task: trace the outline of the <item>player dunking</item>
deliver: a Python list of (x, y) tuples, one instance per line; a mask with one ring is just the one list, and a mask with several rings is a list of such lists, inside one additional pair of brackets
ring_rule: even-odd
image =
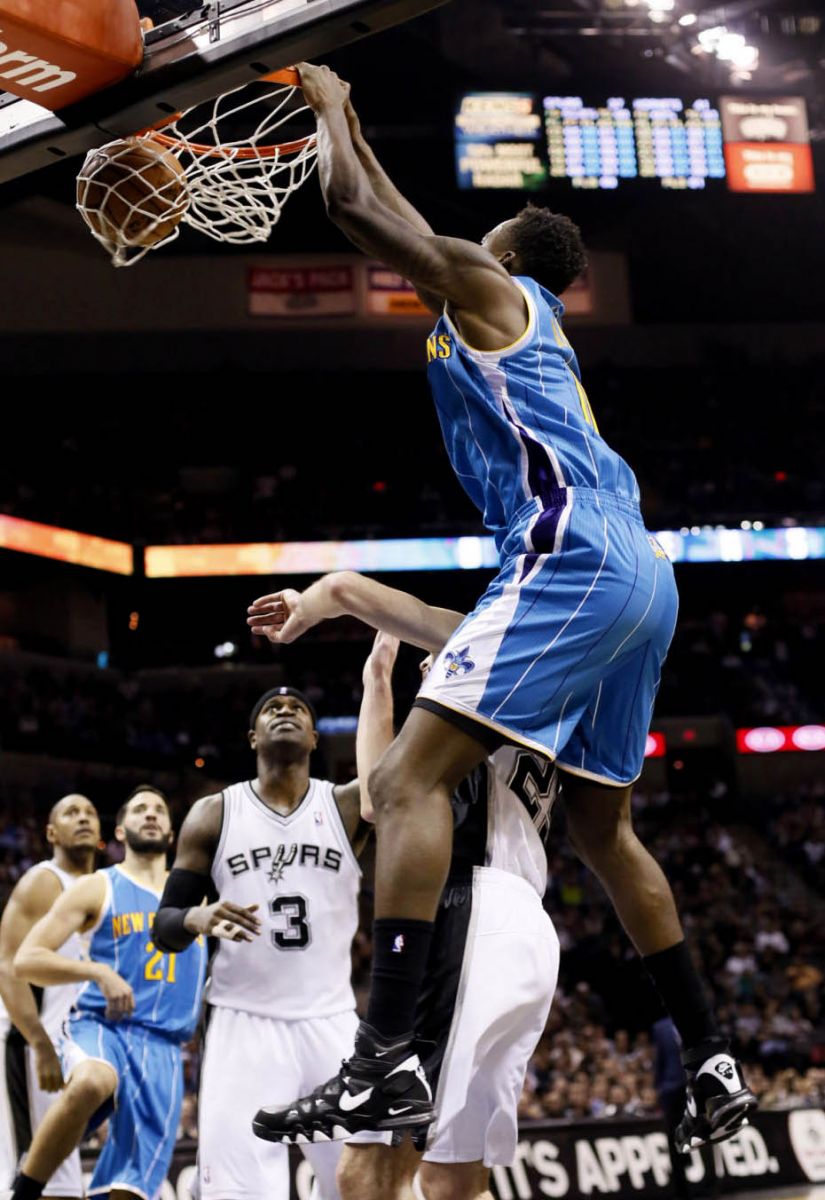
[[(36, 1200), (61, 1162), (77, 1147), (87, 1127), (110, 1117), (109, 1135), (97, 1161), (87, 1195), (106, 1194), (114, 1200), (154, 1200), (167, 1174), (176, 1137), (183, 1092), (183, 1075), (180, 1045), (191, 1037), (199, 1017), (206, 958), (205, 938), (183, 954), (166, 956), (153, 943), (153, 921), (167, 872), (166, 857), (172, 836), (168, 806), (162, 793), (147, 785), (137, 788), (118, 811), (115, 835), (125, 846), (124, 864), (96, 872), (69, 888), (25, 939), (14, 961), (19, 976), (39, 986), (85, 982), (66, 1026), (62, 1047), (67, 1086), (43, 1118), (12, 1189), (12, 1200)], [(90, 931), (90, 961), (77, 962), (59, 952), (68, 938)]]
[[(317, 744), (314, 708), (297, 690), (280, 686), (261, 696), (250, 716), (249, 742), (256, 755), (256, 777), (199, 800), (185, 820), (155, 927), (158, 944), (169, 951), (186, 947), (198, 933), (215, 934), (226, 921), (233, 923), (238, 940), (222, 939), (212, 965), (207, 995), (211, 1010), (205, 1048), (199, 1109), (199, 1192), (202, 1200), (288, 1200), (290, 1190), (287, 1152), (253, 1137), (250, 1114), (275, 1090), (281, 1101), (322, 1081), (351, 1049), (357, 1023), (351, 982), (351, 944), (357, 929), (360, 871), (356, 856), (370, 830), (361, 820), (358, 781), (341, 787), (310, 777), (310, 757)], [(335, 1176), (341, 1146), (305, 1146), (316, 1175), (318, 1200), (338, 1200)], [(200, 907), (206, 895), (218, 895), (221, 900)]]
[(459, 782), (499, 745), (508, 741), (545, 755), (563, 770), (572, 838), (581, 856), (601, 879), (684, 1038), (691, 1097), (679, 1139), (684, 1146), (731, 1135), (755, 1106), (689, 957), (670, 888), (657, 864), (632, 833), (630, 788), (640, 773), (651, 710), (676, 618), (677, 598), (671, 563), (642, 523), (635, 475), (599, 434), (572, 349), (562, 331), (560, 295), (586, 262), (579, 232), (568, 218), (530, 206), (486, 235), (481, 245), (436, 235), (387, 179), (358, 131), (347, 88), (328, 68), (301, 66), (303, 93), (317, 117), (319, 177), (329, 216), (357, 247), (409, 278), (438, 321), (427, 345), (430, 381), (448, 452), (458, 477), (497, 538), (501, 571), (441, 652), (407, 721), (371, 779), (378, 842), (372, 991), (353, 1056), (326, 1088), (298, 1106), (260, 1113), (257, 1122), (276, 1140), (298, 1121), (327, 1137), (337, 1129), (387, 1128), (432, 1118), (431, 1102), (409, 1058), (415, 1010), (433, 934), (433, 918), (449, 864), (451, 832), (450, 796)]
[[(21, 1156), (29, 1147), (32, 1135), (64, 1084), (58, 1049), (62, 1027), (82, 984), (58, 984), (35, 992), (29, 984), (14, 976), (13, 958), (32, 927), (47, 913), (63, 891), (81, 877), (92, 873), (101, 828), (96, 808), (85, 795), (68, 794), (51, 807), (45, 835), (53, 850), (53, 857), (33, 866), (17, 883), (8, 900), (0, 924), (0, 990), (6, 1009), (0, 1008), (0, 1046), (3, 1050), (3, 1070), (0, 1079), (0, 1190), (10, 1188)], [(79, 1198), (84, 1194), (79, 1152), (72, 1152), (49, 1181), (44, 1193), (48, 1197)], [(61, 955), (80, 961), (88, 957), (88, 948), (81, 935), (73, 935), (60, 948)]]

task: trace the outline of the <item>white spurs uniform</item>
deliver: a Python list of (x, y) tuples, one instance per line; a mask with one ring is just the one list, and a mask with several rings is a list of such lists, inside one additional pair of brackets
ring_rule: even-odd
[[(460, 785), (453, 797), (454, 841), (450, 872), (441, 900), (416, 1021), (418, 1048), (434, 1093), (436, 1117), (428, 1132), (423, 1159), (444, 1164), (481, 1161), (488, 1167), (512, 1164), (518, 1142), (517, 1108), (528, 1063), (544, 1029), (557, 982), (560, 946), (554, 925), (541, 905), (547, 882), (546, 838), (556, 790), (553, 764), (510, 744), (498, 750)], [(362, 1132), (349, 1140), (354, 1143), (391, 1142), (391, 1134)]]
[[(351, 944), (357, 929), (361, 872), (344, 827), (331, 782), (311, 780), (305, 797), (288, 817), (274, 812), (257, 796), (255, 782), (240, 782), (223, 791), (223, 824), (211, 874), (220, 897), (242, 906), (257, 904), (263, 930), (252, 942), (219, 941), (205, 995), (211, 1007), (202, 1074), (199, 1113), (198, 1189), (203, 1200), (289, 1200), (288, 1151), (282, 1146), (257, 1139), (252, 1132), (252, 1117), (260, 1106), (285, 1104), (325, 1082), (352, 1051), (357, 1023), (351, 980)], [(318, 1200), (338, 1200), (335, 1171), (342, 1143), (303, 1147), (316, 1175)]]
[[(60, 1094), (43, 1092), (38, 1085), (33, 1052), (12, 1024), (5, 1006), (0, 1001), (0, 1044), (3, 1070), (0, 1082), (0, 1189), (10, 1188), (20, 1160), (49, 1107)], [(83, 984), (79, 982), (33, 989), (38, 1004), (41, 1021), (58, 1053), (62, 1037), (63, 1024)], [(43, 1196), (79, 1197), (84, 1195), (79, 1151), (75, 1150), (65, 1159), (44, 1189)], [(88, 939), (75, 933), (60, 947), (59, 954), (74, 960), (88, 960)], [(59, 868), (53, 860), (45, 860), (31, 869), (49, 871), (56, 876), (64, 890), (74, 884), (78, 878)]]

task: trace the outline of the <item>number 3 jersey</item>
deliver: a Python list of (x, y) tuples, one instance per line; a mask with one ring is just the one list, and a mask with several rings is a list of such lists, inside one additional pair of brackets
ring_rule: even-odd
[[(207, 950), (203, 937), (181, 953), (163, 954), (152, 942), (152, 928), (161, 894), (134, 880), (118, 865), (98, 872), (106, 879), (107, 892), (99, 919), (90, 935), (89, 956), (93, 961), (107, 964), (132, 987), (135, 1005), (131, 1018), (116, 1021), (118, 1029), (137, 1024), (173, 1041), (186, 1042), (193, 1034), (198, 1022), (205, 974)], [(97, 983), (89, 982), (82, 989), (74, 1006), (79, 1013), (105, 1019), (107, 1002)]]
[(327, 1017), (355, 1008), (351, 981), (351, 944), (357, 929), (361, 872), (346, 833), (330, 782), (311, 779), (306, 794), (291, 815), (284, 816), (269, 808), (257, 795), (255, 782), (235, 783), (223, 792), (223, 825), (211, 872), (219, 897), (245, 907), (256, 903), (262, 923), (260, 934), (250, 942), (219, 941), (206, 994), (211, 1004), (285, 1020)]

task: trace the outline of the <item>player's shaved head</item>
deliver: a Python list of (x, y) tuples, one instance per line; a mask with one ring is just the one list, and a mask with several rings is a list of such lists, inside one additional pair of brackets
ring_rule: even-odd
[(53, 823), (60, 815), (67, 808), (72, 804), (82, 802), (90, 805), (96, 811), (94, 804), (85, 795), (78, 793), (70, 793), (55, 802), (49, 812), (47, 819), (48, 823)]
[(56, 861), (64, 868), (70, 871), (74, 868), (93, 870), (94, 853), (100, 838), (100, 820), (96, 807), (89, 798), (80, 793), (70, 793), (57, 800), (50, 810), (46, 827), (46, 840), (53, 850)]

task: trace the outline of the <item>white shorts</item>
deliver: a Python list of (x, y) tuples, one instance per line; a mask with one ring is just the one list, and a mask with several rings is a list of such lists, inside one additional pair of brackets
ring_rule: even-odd
[[(518, 1141), (517, 1108), (529, 1060), (545, 1027), (558, 977), (559, 944), (555, 929), (534, 888), (522, 878), (495, 868), (474, 868), (472, 887), (447, 889), (438, 914), (426, 980), (416, 1024), (420, 1052), (435, 1090), (436, 1119), (429, 1129), (423, 1160), (438, 1163), (483, 1162), (487, 1167), (512, 1164)], [(392, 1134), (361, 1133), (349, 1140), (352, 1144), (390, 1143)]]
[[(204, 1200), (290, 1200), (288, 1151), (284, 1146), (259, 1139), (252, 1132), (253, 1116), (261, 1106), (283, 1106), (312, 1090), (338, 1072), (342, 1059), (351, 1056), (358, 1022), (354, 1011), (302, 1021), (279, 1020), (228, 1008), (212, 1006), (206, 1038), (199, 1103), (199, 1139), (197, 1193)], [(302, 1146), (305, 1157), (310, 1161), (317, 1181), (313, 1200), (340, 1200), (334, 1176), (344, 1143)]]
[[(28, 1150), (32, 1135), (42, 1121), (50, 1106), (62, 1093), (46, 1093), (38, 1086), (33, 1052), (13, 1028), (7, 1016), (2, 1014), (0, 1021), (0, 1191), (11, 1187), (21, 1157)], [(75, 1150), (66, 1158), (46, 1185), (43, 1193), (45, 1197), (82, 1197), (84, 1193), (79, 1150)], [(59, 1052), (59, 1039), (53, 1039), (55, 1049)]]

